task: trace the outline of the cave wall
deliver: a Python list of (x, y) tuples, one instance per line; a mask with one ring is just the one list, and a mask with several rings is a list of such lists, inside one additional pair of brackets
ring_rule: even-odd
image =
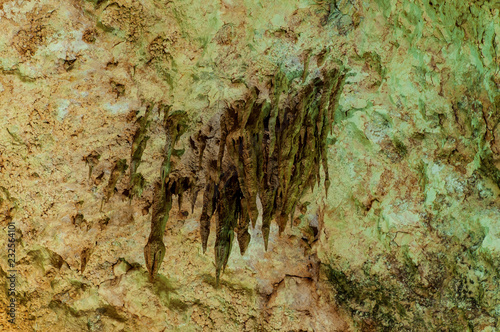
[[(45, 331), (55, 328), (66, 331), (435, 331), (494, 331), (500, 327), (499, 260), (500, 129), (499, 4), (494, 1), (320, 1), (136, 1), (130, 0), (0, 1), (0, 178), (1, 248), (8, 247), (7, 224), (16, 224), (17, 296), (16, 326), (8, 322), (4, 311), (0, 317), (0, 330)], [(1, 284), (7, 290), (7, 249), (0, 251)], [(1, 311), (7, 308), (8, 292), (0, 292)]]

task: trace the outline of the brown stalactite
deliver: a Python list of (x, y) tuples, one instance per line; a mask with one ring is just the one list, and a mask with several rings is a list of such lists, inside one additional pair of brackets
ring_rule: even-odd
[(185, 112), (180, 111), (176, 111), (167, 116), (165, 113), (166, 120), (165, 121), (165, 129), (167, 133), (166, 142), (164, 152), (164, 159), (161, 170), (161, 180), (163, 184), (168, 177), (171, 171), (171, 157), (174, 151), (174, 147), (176, 143), (180, 136), (184, 133), (187, 128), (187, 116)]
[(135, 196), (141, 196), (145, 183), (144, 178), (141, 173), (138, 173), (137, 170), (140, 165), (142, 158), (143, 153), (146, 147), (148, 141), (150, 137), (146, 135), (149, 126), (151, 122), (149, 119), (149, 117), (153, 108), (153, 104), (147, 104), (145, 114), (137, 119), (138, 127), (134, 135), (132, 143), (131, 154), (131, 163), (129, 177), (130, 199), (131, 199)]
[(230, 168), (222, 176), (220, 188), (220, 197), (218, 209), (215, 248), (216, 276), (216, 283), (218, 287), (221, 272), (223, 272), (227, 264), (234, 238), (234, 231), (238, 224), (238, 220), (241, 214), (241, 192), (239, 187), (237, 174), (235, 168)]
[(165, 252), (165, 246), (163, 242), (163, 237), (166, 225), (172, 205), (172, 197), (174, 194), (178, 196), (179, 204), (182, 203), (182, 194), (190, 187), (191, 183), (189, 178), (179, 176), (176, 174), (171, 174), (171, 158), (174, 147), (177, 141), (187, 128), (187, 116), (185, 112), (177, 111), (168, 116), (168, 108), (163, 107), (165, 114), (165, 127), (167, 134), (165, 147), (163, 152), (164, 158), (161, 168), (159, 180), (155, 184), (155, 189), (153, 201), (153, 211), (151, 221), (151, 232), (144, 250), (146, 264), (149, 274), (150, 281), (153, 281), (162, 263)]
[(143, 153), (146, 147), (147, 142), (150, 138), (146, 135), (150, 122), (149, 117), (153, 107), (151, 103), (146, 106), (146, 110), (144, 116), (138, 118), (137, 123), (138, 123), (138, 127), (134, 135), (132, 143), (131, 156), (130, 178), (130, 182), (132, 186), (132, 179), (136, 173), (141, 161)]
[(240, 202), (241, 206), (241, 216), (238, 221), (237, 229), (236, 230), (237, 238), (239, 245), (241, 255), (244, 255), (251, 239), (251, 236), (248, 230), (250, 223), (250, 219), (248, 211), (248, 205), (247, 200), (243, 197)]
[(203, 205), (202, 212), (200, 218), (200, 237), (201, 235), (203, 253), (205, 253), (207, 249), (208, 238), (210, 233), (210, 221), (215, 210), (214, 206), (215, 186), (213, 183), (207, 183), (204, 193), (203, 198)]
[(221, 115), (220, 122), (220, 134), (219, 149), (217, 161), (217, 168), (216, 175), (217, 173), (217, 178), (219, 178), (221, 174), (222, 164), (224, 156), (226, 141), (226, 140), (228, 133), (227, 123), (226, 123), (228, 116), (225, 112)]
[(151, 225), (151, 232), (144, 250), (146, 264), (149, 274), (150, 281), (153, 281), (163, 260), (165, 253), (165, 246), (163, 240), (163, 238), (165, 227), (172, 204), (170, 193), (167, 193), (162, 183), (156, 181), (153, 202)]
[(206, 164), (205, 173), (206, 183), (203, 195), (203, 203), (202, 212), (200, 218), (200, 237), (201, 235), (203, 253), (205, 253), (207, 248), (208, 239), (210, 232), (210, 222), (212, 217), (216, 210), (217, 206), (218, 197), (217, 166), (217, 161), (212, 160)]

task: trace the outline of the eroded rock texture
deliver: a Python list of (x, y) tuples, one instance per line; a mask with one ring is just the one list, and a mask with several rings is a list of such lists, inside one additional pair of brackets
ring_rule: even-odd
[(353, 0), (215, 1), (6, 0), (0, 2), (0, 221), (1, 228), (0, 283), (7, 289), (7, 224), (16, 223), (17, 299), (16, 326), (7, 321), (8, 292), (0, 292), (0, 327), (1, 331), (395, 331), (495, 331), (500, 329), (500, 212), (500, 131), (499, 4), (495, 1), (463, 1)]

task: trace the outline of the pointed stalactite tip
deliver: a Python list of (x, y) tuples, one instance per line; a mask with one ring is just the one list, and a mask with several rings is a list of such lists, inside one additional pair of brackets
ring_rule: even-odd
[(267, 252), (268, 248), (268, 244), (270, 229), (268, 228), (264, 228), (263, 226), (262, 231), (264, 242), (265, 251)]
[(164, 243), (159, 239), (149, 239), (144, 249), (145, 260), (146, 262), (146, 266), (148, 270), (149, 280), (153, 282), (158, 272), (164, 257), (166, 249)]

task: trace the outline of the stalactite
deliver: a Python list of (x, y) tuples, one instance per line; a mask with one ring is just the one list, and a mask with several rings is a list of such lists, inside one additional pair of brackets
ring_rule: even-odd
[(240, 203), (241, 199), (241, 193), (238, 182), (238, 177), (235, 169), (231, 168), (222, 175), (220, 190), (220, 197), (218, 209), (215, 249), (216, 275), (216, 283), (218, 287), (221, 272), (223, 272), (227, 264), (232, 247), (234, 236), (234, 231), (237, 226), (238, 222), (237, 222), (241, 214), (241, 207)]
[(131, 153), (131, 164), (129, 176), (130, 197), (131, 201), (134, 196), (141, 196), (145, 183), (144, 178), (141, 173), (138, 173), (137, 170), (140, 165), (142, 158), (143, 153), (146, 147), (148, 141), (150, 137), (146, 135), (149, 126), (151, 122), (149, 119), (149, 117), (153, 108), (152, 104), (147, 104), (145, 114), (137, 119), (138, 127), (136, 131), (132, 142)]
[(207, 245), (210, 232), (210, 221), (215, 211), (215, 196), (216, 188), (215, 184), (211, 183), (207, 183), (205, 189), (203, 199), (203, 206), (201, 215), (200, 220), (200, 237), (201, 235), (203, 253), (205, 253), (207, 249)]
[(249, 232), (250, 219), (248, 209), (245, 205), (247, 204), (245, 199), (241, 199), (241, 216), (239, 219), (236, 231), (238, 241), (241, 255), (244, 255), (249, 244), (251, 239), (251, 236)]
[(185, 131), (187, 127), (187, 116), (185, 112), (181, 111), (176, 111), (169, 115), (165, 114), (166, 119), (165, 122), (165, 129), (167, 133), (165, 146), (164, 151), (164, 160), (161, 167), (161, 182), (164, 183), (171, 171), (171, 157), (174, 151), (175, 144), (179, 138)]
[(165, 253), (165, 246), (163, 240), (164, 231), (168, 217), (172, 204), (172, 199), (170, 193), (167, 193), (163, 184), (158, 181), (155, 184), (155, 189), (154, 193), (151, 226), (151, 231), (146, 245), (144, 249), (145, 260), (149, 275), (150, 280), (153, 281), (163, 260)]
[(159, 269), (165, 254), (165, 246), (163, 241), (163, 237), (166, 225), (172, 205), (172, 197), (175, 193), (179, 198), (192, 184), (190, 179), (171, 175), (171, 158), (177, 141), (187, 128), (187, 116), (185, 112), (178, 111), (168, 115), (166, 108), (165, 115), (166, 143), (163, 153), (164, 158), (161, 167), (159, 180), (155, 184), (155, 189), (153, 201), (153, 211), (151, 221), (151, 232), (144, 250), (146, 264), (149, 274), (150, 281), (153, 281)]
[(141, 162), (142, 156), (149, 138), (146, 134), (150, 123), (149, 117), (152, 109), (152, 104), (147, 104), (146, 109), (144, 116), (138, 118), (137, 123), (138, 123), (138, 127), (136, 131), (132, 142), (131, 155), (130, 180), (131, 182), (133, 176), (136, 172)]
[(130, 184), (131, 187), (130, 192), (130, 198), (134, 197), (135, 196), (139, 197), (143, 195), (142, 194), (145, 184), (145, 181), (144, 176), (140, 173), (134, 173), (132, 176)]

